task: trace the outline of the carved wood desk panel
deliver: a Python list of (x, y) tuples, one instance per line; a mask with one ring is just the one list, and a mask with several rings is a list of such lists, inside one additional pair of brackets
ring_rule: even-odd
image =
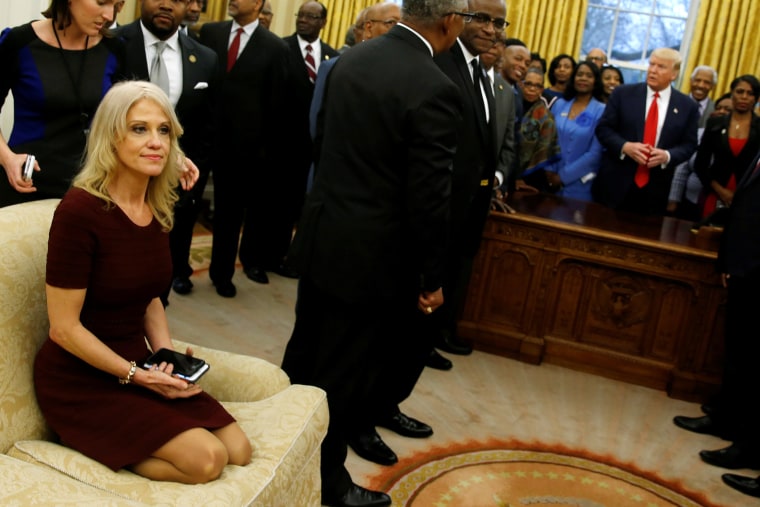
[(600, 205), (548, 196), (520, 196), (510, 203), (517, 214), (492, 213), (487, 223), (481, 248), (475, 262), (464, 312), (458, 326), (460, 335), (471, 340), (478, 349), (537, 364), (544, 361), (667, 391), (671, 397), (699, 401), (716, 390), (720, 381), (725, 294), (714, 266), (718, 240), (701, 238), (689, 231), (691, 223), (666, 217), (642, 217), (613, 211)]

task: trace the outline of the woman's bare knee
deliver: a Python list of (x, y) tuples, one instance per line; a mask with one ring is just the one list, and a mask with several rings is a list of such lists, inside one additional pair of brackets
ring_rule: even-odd
[(155, 457), (168, 463), (176, 469), (181, 478), (179, 482), (194, 484), (205, 483), (218, 478), (229, 461), (229, 456), (225, 444), (211, 432), (202, 428), (193, 428), (178, 435), (168, 442), (154, 453)]
[(236, 422), (212, 432), (223, 444), (227, 450), (228, 454), (229, 464), (241, 466), (249, 464), (251, 460), (253, 451), (250, 441), (240, 426)]
[(221, 474), (224, 468), (229, 461), (229, 456), (227, 451), (222, 442), (215, 438), (213, 438), (194, 448), (185, 456), (182, 459), (182, 467), (188, 475), (194, 479), (197, 483), (205, 483), (217, 479)]

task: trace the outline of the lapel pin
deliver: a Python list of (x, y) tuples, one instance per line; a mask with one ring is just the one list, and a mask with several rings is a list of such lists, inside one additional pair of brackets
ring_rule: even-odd
[(724, 129), (726, 128), (722, 129), (721, 134), (726, 134), (726, 129)]
[(188, 58), (191, 63), (195, 63), (197, 60), (196, 56), (194, 54), (190, 54)]
[(500, 84), (499, 83), (498, 88), (500, 91), (503, 90), (503, 86), (504, 85)]
[(676, 114), (678, 114), (678, 112), (679, 112), (677, 108), (674, 108), (673, 112)]

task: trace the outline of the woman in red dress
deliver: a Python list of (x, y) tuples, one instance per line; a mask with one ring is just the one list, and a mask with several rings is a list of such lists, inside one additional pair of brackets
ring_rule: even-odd
[(250, 461), (252, 452), (249, 440), (230, 414), (197, 384), (191, 384), (172, 375), (172, 366), (163, 363), (148, 370), (139, 368), (152, 351), (162, 348), (173, 349), (164, 308), (159, 297), (171, 281), (171, 264), (168, 239), (182, 158), (177, 139), (183, 131), (164, 92), (151, 83), (134, 81), (117, 84), (106, 94), (93, 119), (85, 164), (55, 212), (49, 238), (46, 283), (50, 334), (35, 359), (34, 379), (37, 399), (46, 421), (64, 444), (116, 470), (125, 467), (149, 479), (195, 484), (217, 479), (226, 464), (245, 465)]
[(760, 148), (760, 118), (754, 114), (753, 109), (760, 95), (760, 82), (754, 75), (743, 75), (733, 80), (730, 87), (733, 111), (728, 115), (709, 118), (697, 152), (695, 171), (702, 182), (705, 190), (702, 217), (708, 216), (719, 207), (730, 206), (736, 186)]

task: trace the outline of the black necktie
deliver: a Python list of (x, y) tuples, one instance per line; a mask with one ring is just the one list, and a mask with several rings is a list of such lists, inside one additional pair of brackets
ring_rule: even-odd
[(477, 58), (473, 58), (470, 62), (473, 70), (473, 77), (474, 89), (476, 97), (476, 101), (482, 113), (484, 118), (487, 118), (485, 109), (485, 105), (483, 99), (482, 75), (482, 71)]

